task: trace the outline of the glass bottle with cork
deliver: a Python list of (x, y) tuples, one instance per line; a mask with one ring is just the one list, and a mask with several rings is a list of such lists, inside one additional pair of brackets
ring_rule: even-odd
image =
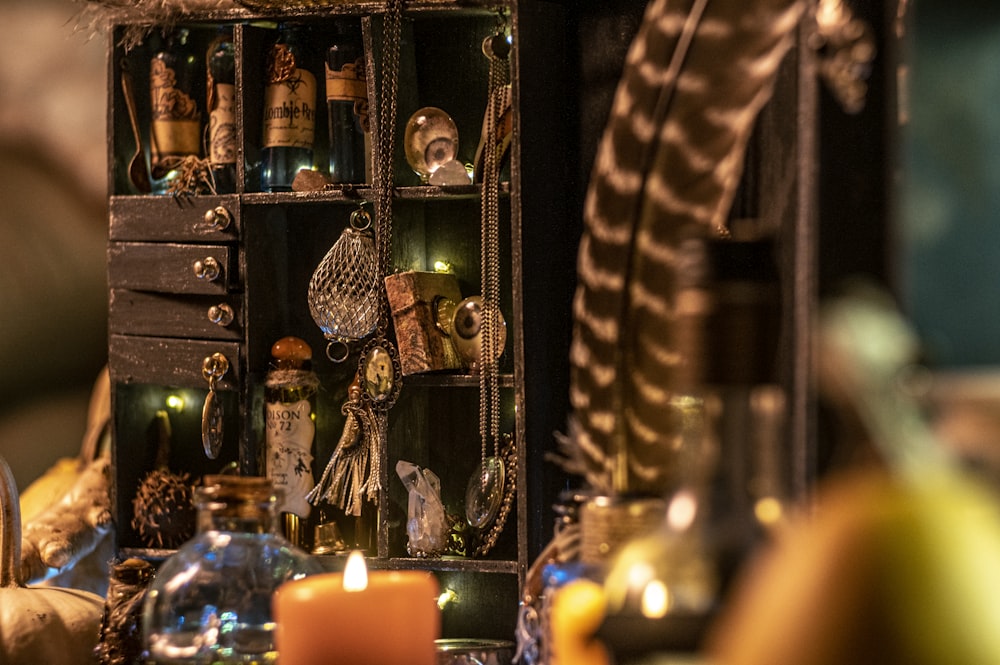
[(281, 23), (278, 38), (269, 51), (265, 79), (261, 171), (261, 190), (267, 192), (291, 191), (295, 177), (301, 169), (314, 170), (314, 153), (317, 89), (317, 80), (312, 68), (308, 27), (299, 24)]
[(149, 662), (159, 665), (209, 663), (220, 665), (240, 663), (273, 663), (277, 660), (271, 604), (274, 593), (283, 582), (323, 572), (318, 562), (278, 534), (277, 496), (268, 478), (215, 475), (205, 477), (204, 484), (195, 490), (198, 533), (163, 563), (147, 593), (143, 609), (143, 631)]
[(265, 385), (265, 408), (266, 474), (282, 494), (278, 507), (284, 523), (284, 535), (291, 541), (301, 546), (311, 506), (306, 497), (315, 484), (312, 469), (315, 434), (316, 396), (319, 385), (318, 377), (311, 369), (312, 349), (306, 342), (298, 337), (286, 336), (276, 341), (271, 348), (273, 363), (267, 375)]

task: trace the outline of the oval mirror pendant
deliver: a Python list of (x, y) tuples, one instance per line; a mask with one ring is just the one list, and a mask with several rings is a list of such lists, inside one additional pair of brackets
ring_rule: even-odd
[(466, 517), (470, 526), (479, 529), (484, 529), (495, 519), (502, 502), (504, 491), (505, 471), (502, 459), (491, 455), (483, 461), (469, 480), (466, 493)]
[(363, 360), (362, 374), (364, 387), (368, 397), (377, 402), (384, 402), (393, 394), (396, 379), (394, 371), (392, 356), (385, 347), (375, 346), (368, 351)]
[(217, 458), (222, 447), (223, 435), (223, 411), (222, 404), (215, 390), (209, 390), (203, 407), (202, 420), (202, 440), (205, 453), (208, 458), (213, 460)]

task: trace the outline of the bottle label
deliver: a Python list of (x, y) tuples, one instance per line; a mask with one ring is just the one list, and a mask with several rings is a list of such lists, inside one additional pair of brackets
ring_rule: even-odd
[(272, 49), (265, 92), (263, 148), (284, 147), (312, 148), (314, 143), (317, 81), (310, 71), (296, 67), (294, 55), (286, 44), (277, 44)]
[(200, 155), (200, 118), (196, 102), (187, 94), (177, 86), (177, 78), (175, 72), (162, 61), (155, 58), (151, 61), (150, 82), (151, 106), (151, 146), (154, 164), (163, 156)]
[(151, 124), (152, 130), (152, 151), (156, 162), (165, 157), (172, 156), (177, 157), (191, 155), (197, 156), (200, 152), (200, 122), (196, 120), (153, 120)]
[(358, 63), (348, 63), (340, 70), (334, 70), (326, 65), (326, 92), (328, 100), (351, 101), (363, 100), (367, 102), (367, 88), (362, 69)]
[(235, 106), (235, 85), (218, 83), (214, 87), (214, 107), (210, 113), (209, 126), (209, 143), (210, 159), (213, 164), (236, 164), (237, 142)]
[(360, 125), (366, 133), (370, 131), (368, 107), (368, 98), (363, 59), (359, 59), (354, 62), (345, 64), (339, 71), (332, 69), (327, 62), (326, 69), (326, 97), (328, 102), (333, 101), (349, 102), (353, 103), (353, 110), (360, 123)]
[(311, 507), (305, 498), (314, 485), (311, 467), (313, 459), (312, 449), (316, 427), (311, 417), (311, 407), (308, 399), (292, 403), (267, 402), (265, 411), (266, 445), (267, 454), (266, 471), (275, 488), (281, 490), (283, 497), (279, 502), (278, 509), (296, 514), (303, 518), (309, 515)]

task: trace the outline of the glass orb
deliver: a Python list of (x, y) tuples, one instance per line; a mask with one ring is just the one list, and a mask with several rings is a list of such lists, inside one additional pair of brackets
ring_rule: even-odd
[(452, 118), (444, 111), (435, 107), (424, 107), (415, 112), (408, 121), (405, 130), (404, 143), (406, 160), (425, 184), (437, 169), (455, 158), (458, 152), (458, 130)]

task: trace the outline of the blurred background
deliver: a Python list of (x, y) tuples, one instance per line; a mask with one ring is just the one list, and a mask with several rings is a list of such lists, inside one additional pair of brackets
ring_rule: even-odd
[(84, 3), (71, 0), (0, 0), (0, 289), (0, 452), (9, 462), (21, 490), (62, 456), (75, 456), (80, 449), (91, 388), (106, 360), (106, 319), (105, 260), (106, 228), (105, 45), (103, 35), (92, 35), (89, 27), (78, 26)]

